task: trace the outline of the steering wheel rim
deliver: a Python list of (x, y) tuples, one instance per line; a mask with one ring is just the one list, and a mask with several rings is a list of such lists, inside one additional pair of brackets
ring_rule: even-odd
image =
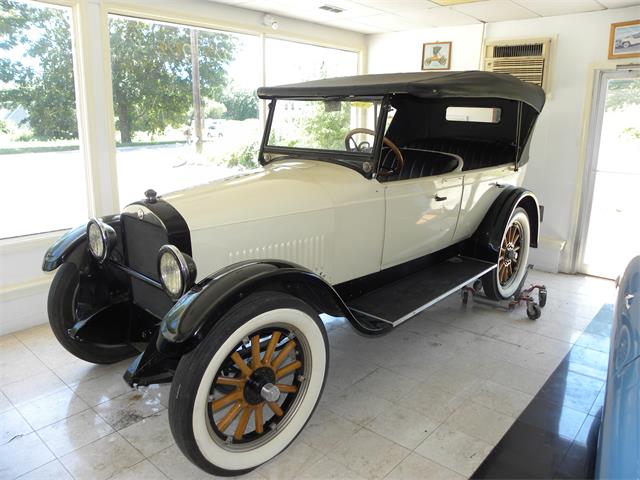
[[(393, 174), (398, 173), (404, 168), (404, 158), (398, 146), (386, 137), (383, 137), (383, 143), (393, 151), (398, 162), (398, 168), (397, 173), (394, 169), (382, 170), (377, 171), (379, 176), (389, 176)], [(352, 136), (361, 133), (367, 134), (375, 136), (375, 132), (373, 130), (366, 128), (356, 128), (349, 131), (345, 137), (345, 146), (347, 150), (350, 150), (350, 144), (351, 140), (355, 146), (355, 141)]]

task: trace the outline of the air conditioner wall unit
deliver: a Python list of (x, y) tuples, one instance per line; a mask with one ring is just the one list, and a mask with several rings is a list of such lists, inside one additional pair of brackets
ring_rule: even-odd
[(483, 51), (484, 55), (483, 64), (484, 70), (499, 73), (508, 73), (526, 82), (533, 83), (542, 87), (548, 95), (550, 88), (550, 54), (551, 38), (538, 38), (536, 39), (501, 40), (485, 42)]

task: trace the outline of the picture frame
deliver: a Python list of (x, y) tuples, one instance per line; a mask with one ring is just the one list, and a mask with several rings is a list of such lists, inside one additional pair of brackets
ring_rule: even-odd
[(451, 67), (452, 41), (446, 42), (432, 42), (423, 44), (421, 68), (424, 71), (430, 71), (449, 70)]
[(611, 24), (608, 57), (610, 59), (614, 59), (640, 57), (640, 19), (616, 23)]

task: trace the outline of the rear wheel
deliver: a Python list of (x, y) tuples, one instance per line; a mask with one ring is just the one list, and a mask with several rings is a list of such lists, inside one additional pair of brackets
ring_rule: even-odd
[(177, 445), (190, 460), (204, 470), (215, 475), (230, 476), (248, 472), (282, 452), (300, 432), (314, 411), (323, 389), (328, 367), (328, 347), (325, 329), (318, 315), (307, 304), (292, 296), (274, 292), (265, 292), (250, 296), (230, 310), (212, 329), (196, 348), (181, 359), (172, 383), (169, 408), (170, 426)]
[[(88, 342), (76, 339), (68, 332), (79, 320), (78, 312), (82, 307), (79, 297), (81, 278), (76, 265), (72, 263), (63, 263), (57, 270), (49, 291), (47, 308), (50, 325), (57, 339), (63, 347), (75, 356), (88, 362), (99, 364), (112, 364), (135, 355), (137, 351), (131, 346), (126, 344), (113, 344)], [(106, 314), (106, 310), (101, 310)]]
[(482, 278), (483, 289), (487, 297), (497, 300), (507, 299), (515, 294), (527, 270), (530, 242), (530, 225), (528, 216), (525, 210), (519, 207), (515, 209), (502, 235), (498, 257), (498, 266)]

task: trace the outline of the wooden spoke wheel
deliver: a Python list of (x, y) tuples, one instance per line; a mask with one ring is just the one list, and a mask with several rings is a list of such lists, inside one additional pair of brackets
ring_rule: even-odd
[(209, 399), (210, 407), (210, 419), (214, 432), (229, 445), (254, 441), (268, 432), (272, 431), (285, 416), (295, 402), (295, 398), (305, 379), (304, 370), (304, 355), (293, 332), (277, 328), (259, 331), (241, 342), (224, 362), (212, 386)]
[(518, 270), (518, 256), (521, 249), (522, 231), (522, 226), (518, 223), (512, 223), (506, 231), (499, 253), (498, 270), (499, 281), (502, 286), (507, 284)]
[(251, 295), (238, 303), (216, 322), (196, 347), (181, 358), (172, 383), (169, 404), (169, 419), (172, 433), (180, 450), (195, 464), (207, 472), (220, 476), (236, 476), (248, 472), (282, 452), (297, 436), (311, 416), (320, 398), (328, 371), (328, 343), (324, 326), (316, 311), (300, 299), (278, 292), (259, 292)]
[(482, 277), (483, 290), (486, 296), (495, 300), (500, 300), (509, 298), (515, 294), (526, 272), (530, 245), (530, 225), (528, 215), (523, 208), (518, 207), (514, 211), (506, 224), (501, 229), (502, 234), (495, 232), (495, 244), (500, 244), (498, 255), (497, 268)]

